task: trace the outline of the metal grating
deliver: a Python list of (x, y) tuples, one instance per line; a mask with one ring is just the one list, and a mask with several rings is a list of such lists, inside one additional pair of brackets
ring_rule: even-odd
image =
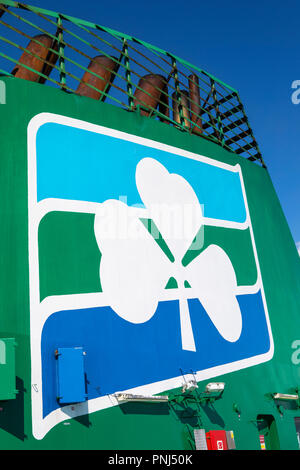
[[(67, 92), (80, 94), (111, 103), (133, 112), (139, 112), (144, 115), (176, 127), (180, 130), (206, 138), (235, 153), (265, 166), (259, 149), (237, 91), (210, 74), (172, 54), (133, 37), (93, 23), (10, 0), (7, 0), (0, 5), (0, 40), (3, 44), (0, 53), (0, 74), (17, 76), (63, 89)], [(41, 51), (46, 51), (42, 58)]]
[(194, 434), (195, 444), (196, 450), (208, 450), (206, 438), (206, 434), (205, 429), (194, 429)]

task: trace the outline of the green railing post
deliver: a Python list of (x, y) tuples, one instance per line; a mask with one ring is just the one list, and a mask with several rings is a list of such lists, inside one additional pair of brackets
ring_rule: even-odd
[(180, 120), (180, 124), (183, 129), (185, 129), (183, 112), (181, 100), (180, 85), (179, 87), (178, 73), (176, 60), (173, 56), (172, 58), (172, 67), (175, 85), (176, 100), (177, 100), (178, 105), (178, 109)]
[(123, 51), (125, 67), (126, 78), (127, 86), (128, 101), (130, 110), (133, 110), (134, 106), (133, 93), (133, 89), (131, 76), (131, 72), (129, 60), (128, 49), (127, 41), (124, 37), (123, 42)]
[(63, 40), (62, 19), (60, 15), (59, 15), (57, 19), (58, 31), (57, 30), (58, 42), (59, 63), (60, 77), (60, 84), (62, 89), (66, 89), (66, 81), (65, 64), (64, 49), (65, 47), (63, 41)]
[(212, 94), (212, 96), (214, 101), (215, 113), (216, 111), (217, 124), (218, 132), (219, 130), (217, 137), (220, 143), (224, 146), (224, 134), (222, 125), (222, 121), (219, 109), (219, 105), (217, 97), (215, 82), (213, 79), (210, 79)]

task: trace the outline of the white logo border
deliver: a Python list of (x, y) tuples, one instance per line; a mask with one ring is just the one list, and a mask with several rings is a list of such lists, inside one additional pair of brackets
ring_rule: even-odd
[[(48, 123), (55, 123), (73, 127), (114, 137), (171, 153), (219, 167), (230, 171), (239, 173), (246, 210), (246, 221), (242, 223), (230, 222), (204, 218), (205, 224), (240, 229), (244, 229), (249, 227), (258, 276), (257, 281), (253, 286), (240, 286), (240, 293), (255, 293), (261, 289), (270, 341), (270, 348), (268, 352), (260, 355), (215, 367), (195, 373), (197, 381), (201, 381), (262, 363), (272, 359), (274, 352), (274, 345), (269, 317), (252, 226), (241, 168), (238, 164), (234, 166), (213, 160), (213, 159), (155, 141), (72, 118), (50, 113), (41, 113), (32, 118), (28, 125), (28, 193), (29, 261), (30, 311), (31, 363), (31, 376), (32, 418), (33, 436), (37, 439), (41, 439), (56, 425), (65, 420), (118, 405), (116, 398), (112, 395), (96, 398), (80, 404), (65, 406), (53, 411), (43, 419), (42, 386), (41, 344), (41, 334), (44, 323), (53, 312), (67, 308), (74, 309), (102, 306), (107, 305), (104, 293), (85, 294), (65, 296), (52, 296), (45, 299), (40, 303), (39, 291), (38, 229), (40, 221), (46, 213), (55, 210), (95, 213), (98, 204), (56, 199), (47, 199), (38, 203), (37, 199), (36, 156), (36, 134), (42, 125)], [(182, 376), (173, 378), (123, 391), (130, 393), (150, 395), (182, 386)], [(171, 294), (166, 291), (165, 299), (169, 298)]]

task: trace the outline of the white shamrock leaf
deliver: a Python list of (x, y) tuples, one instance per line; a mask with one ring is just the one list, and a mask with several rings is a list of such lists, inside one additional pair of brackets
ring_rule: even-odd
[(238, 302), (235, 295), (237, 288), (236, 276), (230, 260), (225, 251), (216, 245), (210, 245), (185, 268), (186, 272), (186, 277), (193, 288), (214, 325), (222, 336), (228, 341), (234, 342), (238, 340), (240, 336), (242, 327), (242, 319)]
[(138, 163), (136, 171), (136, 184), (142, 200), (145, 206), (151, 209), (155, 223), (162, 234), (170, 249), (175, 258), (175, 262), (180, 262), (201, 226), (203, 222), (202, 210), (197, 197), (191, 185), (181, 176), (177, 174), (170, 174), (164, 166), (152, 158), (144, 158)]
[[(102, 288), (110, 300), (110, 305), (119, 316), (133, 323), (142, 323), (150, 319), (156, 311), (160, 294), (168, 282), (170, 269), (168, 260), (150, 234), (144, 227), (141, 221), (136, 216), (136, 210), (119, 201), (109, 200), (102, 204), (105, 213), (111, 214), (107, 223), (102, 216), (96, 214), (95, 221), (95, 235), (101, 253), (100, 276)], [(129, 236), (128, 229), (133, 235), (139, 233), (139, 237)], [(107, 233), (107, 225), (111, 232)], [(121, 238), (123, 233), (126, 238)]]
[[(99, 212), (95, 217), (95, 234), (102, 256), (100, 266), (100, 277), (103, 290), (106, 294), (114, 311), (122, 318), (133, 323), (141, 323), (150, 319), (154, 314), (163, 291), (170, 277), (174, 277), (178, 285), (178, 291), (182, 344), (184, 350), (196, 351), (187, 298), (195, 297), (199, 299), (219, 333), (228, 341), (237, 341), (241, 333), (242, 321), (240, 309), (236, 298), (237, 286), (235, 273), (230, 260), (225, 251), (215, 245), (210, 245), (187, 266), (183, 266), (182, 259), (191, 246), (203, 223), (202, 211), (197, 197), (192, 187), (182, 176), (169, 173), (163, 165), (150, 157), (140, 160), (136, 170), (136, 184), (145, 208), (139, 210), (138, 217), (136, 208), (129, 207), (121, 201), (109, 200), (101, 205), (109, 219)], [(141, 218), (153, 220), (168, 246), (174, 258), (174, 263), (169, 259), (155, 241), (153, 231), (149, 232), (142, 223)], [(191, 288), (185, 288), (185, 281), (189, 282)]]

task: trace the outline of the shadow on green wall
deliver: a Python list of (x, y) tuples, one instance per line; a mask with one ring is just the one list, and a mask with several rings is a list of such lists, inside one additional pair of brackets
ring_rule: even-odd
[(3, 402), (0, 402), (0, 408), (3, 408), (0, 412), (0, 428), (11, 434), (15, 437), (23, 441), (28, 438), (24, 432), (24, 394), (26, 391), (24, 387), (24, 382), (18, 377), (16, 377), (16, 386), (18, 393), (15, 399)]
[(134, 414), (157, 415), (164, 415), (169, 414), (170, 410), (169, 409), (168, 403), (150, 403), (128, 402), (119, 405), (120, 410), (125, 414)]

